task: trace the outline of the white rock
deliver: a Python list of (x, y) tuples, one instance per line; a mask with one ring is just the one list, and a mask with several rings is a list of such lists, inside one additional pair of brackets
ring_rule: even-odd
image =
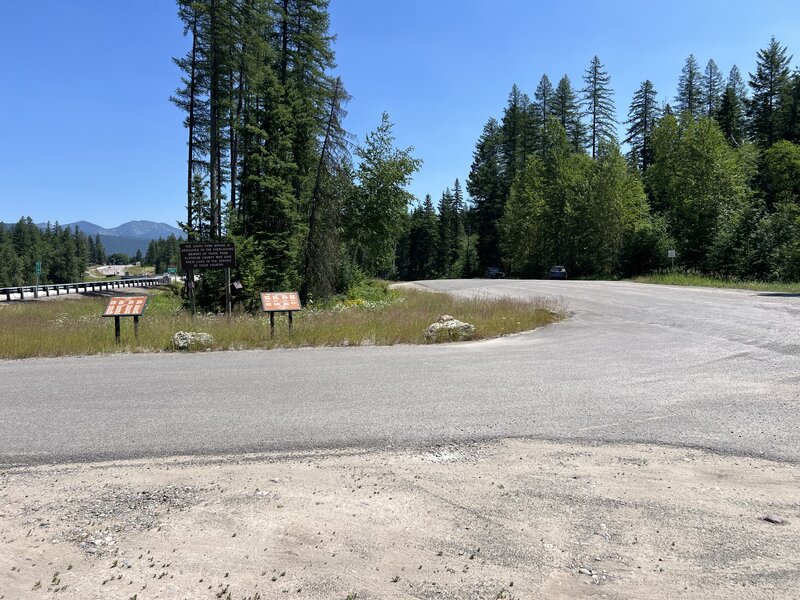
[(172, 346), (178, 350), (185, 350), (193, 348), (204, 348), (210, 346), (213, 342), (213, 338), (210, 334), (202, 332), (188, 332), (180, 331), (172, 336)]
[(430, 342), (451, 341), (460, 341), (469, 339), (474, 335), (475, 329), (474, 325), (460, 321), (449, 315), (443, 315), (438, 318), (437, 322), (430, 325), (425, 331), (425, 339)]

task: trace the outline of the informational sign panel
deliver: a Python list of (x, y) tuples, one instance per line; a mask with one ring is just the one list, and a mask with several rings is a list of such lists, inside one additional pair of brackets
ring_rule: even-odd
[(262, 311), (267, 312), (294, 311), (302, 310), (300, 303), (299, 296), (297, 292), (261, 292)]
[(668, 252), (668, 258), (675, 258), (676, 256), (676, 251), (673, 249), (669, 249)]
[(114, 297), (110, 298), (104, 313), (102, 317), (119, 317), (126, 316), (137, 317), (142, 315), (146, 307), (148, 296), (133, 296), (131, 297)]
[(204, 269), (233, 268), (236, 266), (235, 259), (235, 248), (232, 242), (189, 242), (180, 245), (181, 263), (184, 270), (193, 269)]

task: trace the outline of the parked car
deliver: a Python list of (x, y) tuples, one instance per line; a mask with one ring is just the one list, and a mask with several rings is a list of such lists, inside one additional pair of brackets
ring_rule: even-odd
[(488, 267), (485, 272), (485, 277), (490, 279), (499, 278), (505, 278), (505, 273), (498, 267)]
[(564, 266), (553, 266), (549, 272), (549, 279), (556, 279), (567, 280), (567, 272)]

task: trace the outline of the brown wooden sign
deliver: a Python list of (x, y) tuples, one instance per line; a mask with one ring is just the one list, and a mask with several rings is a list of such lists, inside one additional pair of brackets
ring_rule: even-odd
[(262, 310), (265, 312), (274, 312), (297, 311), (302, 310), (300, 303), (298, 292), (262, 292), (261, 295)]
[(130, 297), (114, 297), (110, 298), (104, 313), (102, 317), (119, 317), (126, 316), (137, 317), (142, 315), (145, 309), (148, 300), (148, 296), (134, 296)]

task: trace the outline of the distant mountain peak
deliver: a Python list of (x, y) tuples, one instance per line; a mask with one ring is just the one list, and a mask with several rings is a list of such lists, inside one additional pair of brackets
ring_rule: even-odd
[(131, 237), (145, 239), (156, 239), (161, 237), (165, 238), (172, 234), (178, 237), (183, 236), (183, 232), (179, 229), (164, 223), (142, 220), (133, 220), (111, 229), (112, 235), (117, 235), (125, 237)]

